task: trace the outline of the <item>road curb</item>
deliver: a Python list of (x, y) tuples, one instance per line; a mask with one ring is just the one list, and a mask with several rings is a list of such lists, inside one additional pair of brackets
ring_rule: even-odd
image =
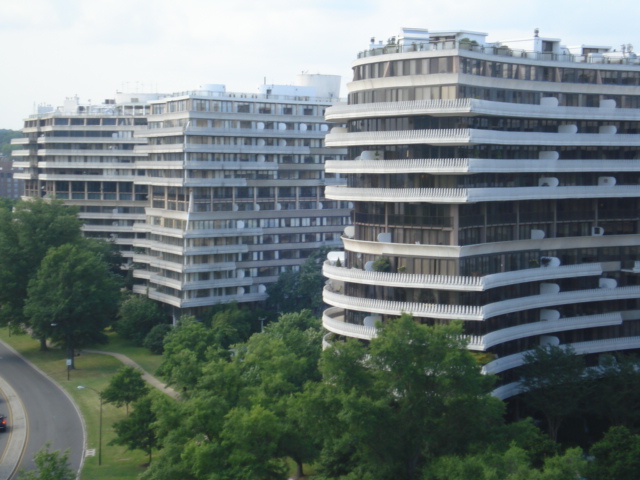
[(27, 436), (27, 427), (26, 414), (22, 403), (18, 395), (8, 382), (2, 377), (0, 377), (0, 388), (6, 397), (9, 410), (8, 415), (8, 434), (11, 435), (5, 454), (0, 463), (0, 479), (7, 480), (13, 476), (21, 459), (25, 447)]
[[(31, 362), (9, 344), (0, 340), (0, 342), (9, 350), (41, 375), (44, 379), (52, 384), (62, 392), (69, 400), (76, 411), (82, 425), (83, 445), (83, 450), (81, 454), (78, 471), (76, 473), (76, 479), (79, 479), (84, 465), (87, 442), (87, 433), (85, 420), (78, 406), (69, 393), (58, 383), (36, 365)], [(13, 472), (6, 477), (2, 476), (1, 464), (0, 467), (0, 480), (8, 480), (15, 472), (17, 464), (13, 466)], [(26, 416), (25, 419), (25, 436), (21, 448), (22, 451), (25, 447), (26, 437)], [(0, 381), (5, 383), (17, 397), (14, 390), (0, 376)], [(12, 418), (10, 416), (8, 421), (11, 422), (8, 428), (13, 429)], [(21, 402), (18, 400), (21, 408), (24, 416), (24, 409)], [(20, 461), (20, 455), (17, 460)], [(6, 463), (3, 460), (2, 464)]]

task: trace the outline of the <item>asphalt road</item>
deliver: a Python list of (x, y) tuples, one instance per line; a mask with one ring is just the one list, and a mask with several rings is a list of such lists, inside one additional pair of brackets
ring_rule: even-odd
[[(84, 430), (80, 415), (70, 398), (53, 382), (3, 343), (0, 342), (0, 387), (2, 394), (0, 401), (0, 413), (8, 414), (9, 430), (0, 434), (0, 472), (6, 472), (9, 465), (18, 461), (18, 466), (13, 474), (0, 473), (0, 480), (13, 480), (20, 469), (29, 470), (34, 469), (33, 455), (49, 441), (51, 450), (63, 450), (70, 449), (70, 466), (77, 471), (80, 465), (84, 451)], [(24, 450), (16, 447), (22, 443), (21, 439), (26, 439)]]

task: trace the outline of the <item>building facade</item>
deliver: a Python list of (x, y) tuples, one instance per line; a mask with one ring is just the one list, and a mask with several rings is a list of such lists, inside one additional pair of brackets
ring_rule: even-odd
[(491, 359), (483, 370), (500, 375), (500, 384), (495, 393), (502, 399), (518, 393), (517, 377), (524, 353), (539, 345), (570, 345), (593, 365), (604, 352), (640, 349), (640, 204), (640, 63), (629, 46), (617, 51), (601, 46), (564, 47), (558, 38), (543, 38), (537, 32), (530, 38), (487, 44), (486, 34), (466, 31), (438, 32), (407, 28), (384, 44), (374, 42), (354, 62), (348, 105), (337, 105), (327, 110), (327, 119), (348, 124), (331, 130), (325, 141), (328, 146), (348, 148), (348, 161), (327, 161), (326, 171), (347, 177), (347, 186), (327, 186), (326, 195), (330, 200), (354, 203), (354, 226), (345, 230), (343, 262), (327, 262), (323, 271), (330, 280), (323, 297), (330, 306), (322, 318), (330, 340), (341, 337), (374, 338), (377, 324), (407, 312), (423, 323), (433, 324), (462, 320), (471, 350), (486, 352)]
[(83, 222), (82, 230), (85, 236), (113, 241), (117, 244), (124, 257), (131, 259), (134, 234), (133, 225), (137, 222), (144, 222), (144, 210), (148, 202), (147, 185), (135, 185), (136, 160), (145, 155), (134, 151), (134, 147), (146, 142), (145, 138), (134, 136), (134, 132), (146, 126), (149, 100), (159, 96), (155, 94), (132, 94), (118, 93), (115, 98), (106, 100), (101, 104), (81, 103), (77, 97), (66, 98), (63, 106), (56, 108), (40, 106), (38, 112), (25, 120), (22, 138), (12, 140), (12, 144), (22, 146), (13, 152), (13, 166), (22, 170), (14, 175), (25, 182), (25, 196), (57, 198), (80, 208), (80, 217)]
[(135, 150), (147, 158), (136, 163), (136, 169), (145, 173), (136, 177), (136, 184), (148, 187), (149, 197), (145, 222), (135, 225), (135, 291), (172, 306), (176, 317), (183, 313), (198, 314), (214, 304), (234, 301), (242, 303), (266, 300), (266, 285), (277, 280), (282, 271), (299, 268), (310, 254), (322, 246), (341, 246), (340, 236), (350, 218), (349, 202), (324, 198), (324, 185), (337, 185), (342, 181), (339, 174), (324, 172), (324, 161), (341, 159), (346, 150), (325, 148), (323, 139), (330, 127), (324, 118), (325, 109), (338, 99), (340, 77), (319, 75), (301, 75), (293, 86), (263, 85), (257, 94), (228, 93), (223, 85), (208, 85), (198, 91), (179, 93), (152, 103), (147, 130), (137, 134), (149, 142)]

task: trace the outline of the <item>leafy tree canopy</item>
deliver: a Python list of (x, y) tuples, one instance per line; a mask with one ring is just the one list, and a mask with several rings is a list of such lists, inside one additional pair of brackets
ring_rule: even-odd
[(77, 216), (78, 208), (68, 207), (58, 200), (33, 199), (26, 201), (19, 201), (12, 211), (0, 207), (0, 283), (3, 287), (0, 291), (0, 324), (17, 326), (28, 321), (23, 312), (29, 282), (35, 275), (49, 249), (69, 243), (77, 243), (81, 241), (81, 224)]
[(129, 404), (148, 394), (149, 389), (142, 377), (143, 373), (142, 371), (131, 366), (122, 366), (115, 375), (111, 377), (109, 384), (102, 392), (102, 398), (107, 403), (112, 403), (117, 407), (126, 406), (127, 412)]
[(37, 469), (27, 472), (21, 471), (19, 474), (19, 480), (74, 480), (77, 474), (69, 467), (69, 459), (70, 451), (68, 450), (61, 452), (57, 450), (53, 452), (49, 451), (50, 444), (47, 443), (44, 447), (37, 452), (33, 458)]
[(123, 337), (131, 341), (138, 346), (142, 346), (145, 339), (154, 326), (164, 323), (169, 323), (170, 318), (163, 312), (158, 303), (146, 297), (137, 295), (130, 295), (121, 303), (118, 313), (118, 319), (114, 325), (114, 329)]
[(97, 254), (81, 245), (66, 244), (49, 250), (36, 275), (29, 283), (28, 294), (23, 313), (30, 319), (33, 337), (39, 339), (48, 338), (68, 351), (70, 360), (74, 358), (74, 350), (94, 343), (107, 342), (103, 330), (113, 321), (120, 296), (119, 282), (110, 272), (107, 265)]

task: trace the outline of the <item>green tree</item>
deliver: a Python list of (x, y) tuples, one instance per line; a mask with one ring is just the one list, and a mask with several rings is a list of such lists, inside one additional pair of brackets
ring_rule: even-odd
[(113, 424), (114, 430), (117, 436), (109, 443), (115, 445), (121, 445), (125, 446), (130, 450), (143, 450), (149, 457), (149, 463), (151, 463), (153, 450), (159, 447), (159, 440), (154, 425), (158, 419), (153, 407), (153, 399), (151, 395), (147, 395), (136, 400), (133, 405), (133, 410), (130, 416)]
[(589, 453), (594, 458), (590, 464), (587, 477), (591, 480), (634, 480), (638, 478), (638, 472), (640, 472), (640, 435), (632, 434), (626, 427), (620, 426), (613, 426), (605, 435), (603, 439), (593, 445)]
[(524, 354), (525, 363), (520, 370), (521, 376), (520, 381), (524, 392), (523, 399), (529, 406), (542, 413), (546, 419), (549, 437), (553, 440), (557, 440), (558, 432), (563, 420), (567, 417), (581, 412), (584, 407), (584, 402), (588, 395), (590, 382), (587, 375), (583, 358), (575, 354), (574, 350), (569, 346), (542, 346)]
[(337, 475), (353, 474), (357, 478), (396, 479), (417, 479), (430, 459), (445, 453), (464, 453), (471, 445), (485, 439), (502, 425), (503, 404), (489, 395), (494, 378), (481, 374), (479, 365), (467, 350), (458, 324), (431, 327), (414, 322), (410, 315), (405, 315), (380, 327), (377, 338), (371, 341), (368, 349), (353, 339), (342, 345), (338, 343), (325, 351), (321, 364), (324, 381), (322, 388), (324, 401), (335, 414), (324, 422), (328, 427), (323, 434), (326, 443), (321, 466)]
[(289, 271), (281, 274), (277, 282), (269, 284), (267, 288), (268, 297), (267, 304), (269, 309), (277, 314), (298, 312), (307, 309), (316, 315), (320, 314), (323, 306), (322, 291), (326, 280), (322, 273), (322, 266), (328, 252), (333, 249), (327, 247), (323, 247), (314, 252), (305, 262), (297, 272)]
[(117, 407), (126, 406), (127, 416), (129, 412), (129, 404), (146, 395), (149, 391), (147, 384), (142, 378), (143, 372), (140, 370), (131, 366), (123, 366), (118, 371), (110, 380), (109, 385), (103, 390), (102, 395), (103, 400), (107, 403), (112, 403)]
[(77, 474), (69, 467), (69, 459), (70, 451), (66, 449), (63, 453), (58, 450), (51, 452), (49, 450), (50, 444), (48, 443), (33, 456), (36, 469), (28, 472), (21, 471), (19, 474), (19, 480), (74, 480)]
[(160, 324), (153, 327), (149, 332), (145, 338), (143, 342), (143, 346), (151, 351), (152, 354), (161, 355), (164, 351), (164, 343), (165, 339), (169, 332), (173, 329), (172, 325), (168, 324)]
[(210, 359), (222, 355), (222, 349), (216, 343), (216, 333), (192, 316), (181, 316), (177, 326), (165, 337), (163, 360), (156, 373), (166, 379), (169, 385), (182, 389), (185, 394), (196, 386), (201, 375), (203, 365)]
[(153, 327), (162, 323), (168, 323), (169, 319), (167, 315), (163, 312), (158, 303), (146, 297), (137, 295), (130, 295), (121, 304), (118, 313), (118, 319), (114, 325), (114, 329), (123, 337), (132, 341), (135, 345), (139, 346), (143, 345), (144, 340)]
[(212, 308), (210, 322), (208, 322), (215, 338), (215, 343), (223, 348), (228, 348), (234, 344), (244, 342), (254, 333), (260, 330), (257, 314), (247, 308), (241, 307), (235, 302), (218, 306)]
[[(283, 315), (278, 322), (273, 322), (266, 327), (264, 333), (253, 335), (247, 342), (233, 345), (234, 355), (207, 355), (206, 349), (198, 347), (193, 340), (185, 341), (200, 351), (202, 360), (197, 367), (198, 376), (183, 401), (179, 403), (179, 419), (174, 422), (172, 412), (168, 412), (168, 426), (158, 432), (165, 446), (143, 478), (157, 480), (164, 479), (166, 470), (180, 472), (179, 478), (209, 479), (264, 478), (282, 478), (285, 457), (293, 458), (300, 465), (317, 457), (317, 444), (311, 433), (303, 428), (300, 419), (304, 417), (296, 398), (307, 382), (320, 380), (317, 364), (321, 351), (322, 332), (319, 320), (305, 311), (300, 313)], [(203, 337), (201, 324), (188, 334)]]
[(514, 445), (503, 453), (490, 450), (481, 453), (463, 457), (457, 456), (443, 456), (437, 459), (426, 474), (424, 480), (577, 480), (581, 479), (587, 468), (587, 463), (584, 459), (582, 452), (579, 448), (569, 449), (563, 454), (550, 457), (546, 459), (543, 468), (537, 469), (531, 466), (528, 451)]
[(640, 427), (640, 362), (637, 357), (630, 355), (617, 354), (616, 356), (610, 355), (605, 355), (601, 357), (597, 371), (593, 378), (594, 385), (588, 403), (590, 412), (601, 417), (605, 417), (610, 425), (621, 425), (631, 428)]
[(78, 245), (67, 244), (50, 250), (43, 260), (41, 267), (34, 278), (29, 282), (28, 295), (24, 310), (30, 321), (33, 336), (38, 339), (47, 338), (64, 347), (68, 353), (72, 369), (75, 350), (94, 343), (105, 343), (107, 339), (103, 331), (114, 318), (120, 294), (118, 282), (110, 272), (105, 262), (96, 254)]
[(0, 155), (7, 157), (11, 157), (11, 152), (20, 146), (11, 145), (11, 139), (16, 138), (22, 137), (22, 132), (18, 130), (0, 129)]
[(42, 261), (50, 248), (57, 247), (69, 243), (78, 243), (81, 238), (80, 222), (77, 216), (78, 208), (65, 206), (61, 201), (55, 200), (32, 199), (18, 202), (12, 210), (0, 208), (0, 286), (0, 323), (16, 328), (29, 322), (24, 313), (24, 305), (27, 298), (27, 290), (29, 282), (36, 274)]

